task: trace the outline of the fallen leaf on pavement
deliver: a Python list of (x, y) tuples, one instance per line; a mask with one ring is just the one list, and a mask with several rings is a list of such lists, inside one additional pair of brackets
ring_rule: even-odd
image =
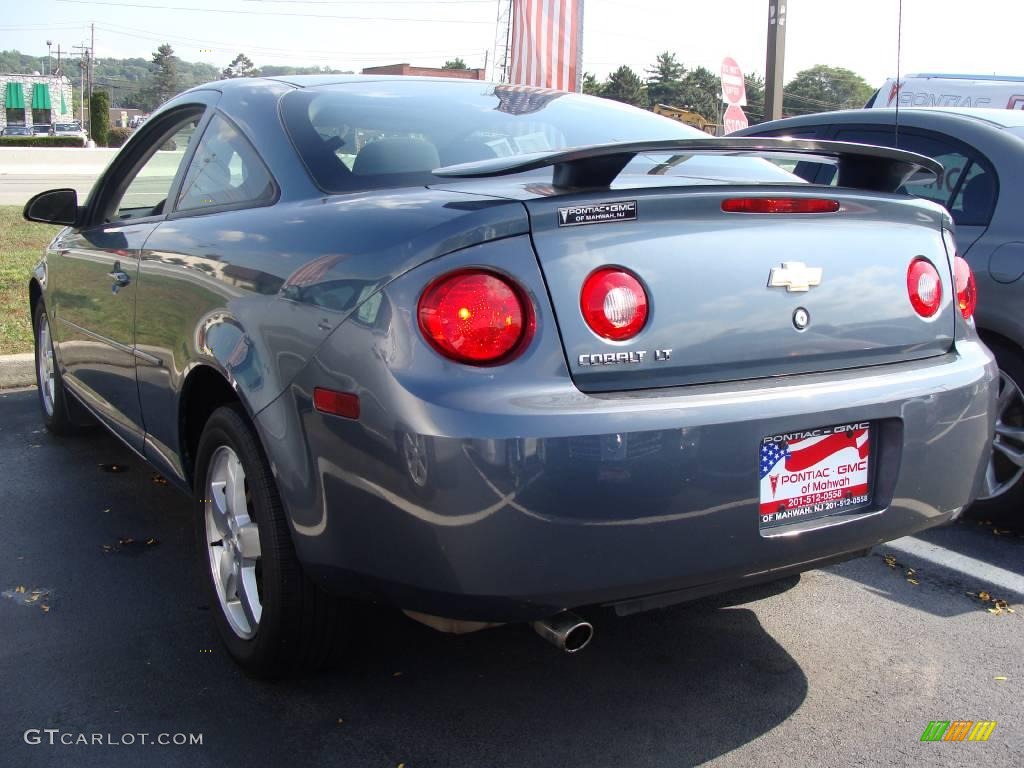
[(161, 475), (155, 473), (151, 476), (151, 480), (154, 484), (163, 485), (167, 485), (168, 483), (167, 479)]
[(50, 598), (52, 590), (44, 588), (34, 588), (28, 591), (22, 584), (14, 589), (5, 590), (0, 595), (22, 606), (37, 606), (44, 612), (49, 612), (49, 607), (46, 601)]

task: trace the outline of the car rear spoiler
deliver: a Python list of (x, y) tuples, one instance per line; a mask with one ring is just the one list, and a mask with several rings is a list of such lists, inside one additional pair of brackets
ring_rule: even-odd
[(553, 186), (564, 189), (607, 188), (636, 155), (648, 153), (683, 155), (721, 155), (794, 158), (838, 165), (838, 186), (872, 191), (895, 192), (909, 179), (919, 174), (941, 179), (943, 171), (941, 164), (924, 156), (900, 150), (853, 143), (779, 138), (727, 138), (716, 138), (617, 143), (586, 146), (548, 152), (511, 156), (442, 167), (433, 171), (434, 175), (449, 178), (482, 178), (508, 175), (553, 167)]

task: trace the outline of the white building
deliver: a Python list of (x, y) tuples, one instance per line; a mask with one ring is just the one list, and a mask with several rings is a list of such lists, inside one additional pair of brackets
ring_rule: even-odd
[(64, 75), (50, 76), (0, 73), (0, 95), (4, 100), (4, 109), (0, 114), (0, 128), (13, 125), (51, 124), (55, 123), (77, 121), (79, 116), (73, 113), (72, 104), (72, 88), (70, 80)]

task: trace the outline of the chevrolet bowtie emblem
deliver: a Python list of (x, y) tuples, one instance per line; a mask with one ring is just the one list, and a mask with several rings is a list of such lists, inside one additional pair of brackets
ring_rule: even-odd
[(772, 267), (767, 287), (785, 287), (788, 292), (806, 292), (812, 287), (817, 286), (821, 283), (823, 268), (808, 267), (804, 262), (783, 262), (781, 267)]

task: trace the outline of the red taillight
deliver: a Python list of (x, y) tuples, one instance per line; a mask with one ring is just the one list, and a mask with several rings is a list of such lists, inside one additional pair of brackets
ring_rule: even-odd
[(975, 279), (972, 271), (966, 260), (957, 255), (954, 259), (954, 279), (959, 308), (962, 315), (965, 319), (970, 319), (973, 315), (977, 302), (977, 295)]
[(932, 263), (923, 258), (915, 258), (910, 264), (907, 274), (907, 289), (912, 306), (919, 315), (925, 318), (932, 317), (939, 309), (942, 299), (942, 288), (939, 273)]
[(351, 419), (358, 419), (360, 412), (359, 396), (353, 393), (342, 392), (316, 387), (313, 392), (313, 401), (315, 409), (322, 412)]
[(636, 336), (644, 326), (648, 312), (648, 299), (645, 291), (638, 279), (621, 268), (607, 267), (596, 270), (585, 281), (581, 292), (580, 305), (583, 316), (589, 327), (599, 336), (613, 340), (625, 340)]
[(723, 201), (721, 207), (724, 212), (739, 213), (758, 213), (779, 214), (802, 213), (829, 213), (838, 211), (840, 207), (839, 201), (833, 199), (811, 198), (786, 198), (753, 197), (749, 198), (731, 198)]
[(469, 364), (494, 364), (509, 358), (522, 347), (532, 327), (532, 314), (520, 291), (506, 278), (484, 270), (463, 270), (445, 275), (430, 284), (420, 298), (418, 309), (419, 324), (424, 337), (442, 354), (450, 359)]

